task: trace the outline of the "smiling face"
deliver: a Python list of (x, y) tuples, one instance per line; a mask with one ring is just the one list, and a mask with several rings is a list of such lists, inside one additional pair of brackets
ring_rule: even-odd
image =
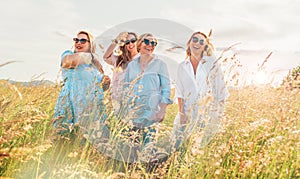
[(132, 34), (128, 34), (128, 35), (125, 42), (125, 46), (126, 48), (131, 54), (137, 51), (137, 47), (136, 44), (137, 38)]
[(201, 34), (197, 33), (198, 34), (194, 34), (191, 38), (188, 44), (188, 46), (190, 50), (191, 56), (198, 57), (200, 57), (202, 54), (204, 50), (205, 52), (205, 47), (207, 44), (207, 42), (205, 36)]
[[(90, 52), (90, 42), (87, 34), (81, 33), (77, 35), (77, 41), (74, 41), (75, 45), (75, 52)], [(84, 39), (86, 40), (81, 40)], [(87, 42), (84, 42), (85, 41)]]
[(142, 39), (141, 39), (142, 41), (140, 45), (139, 50), (140, 54), (149, 54), (149, 55), (153, 53), (154, 50), (156, 45), (157, 45), (157, 41), (156, 38), (152, 37), (154, 36), (149, 35), (147, 36), (146, 36)]

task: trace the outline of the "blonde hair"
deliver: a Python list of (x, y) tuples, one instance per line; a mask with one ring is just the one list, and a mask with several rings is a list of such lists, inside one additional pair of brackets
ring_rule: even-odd
[(77, 35), (82, 34), (84, 34), (88, 36), (88, 40), (90, 41), (90, 51), (91, 53), (95, 53), (96, 51), (96, 45), (95, 40), (92, 34), (86, 31), (82, 30), (78, 32)]
[[(154, 35), (150, 33), (145, 33), (141, 35), (140, 35), (137, 42), (137, 51), (139, 52), (140, 51), (140, 47), (142, 43), (146, 37), (154, 37)], [(154, 40), (155, 41), (157, 42), (157, 40), (155, 37)]]
[(96, 45), (95, 40), (92, 34), (86, 31), (85, 31), (82, 30), (78, 32), (77, 35), (82, 34), (84, 34), (88, 36), (88, 40), (90, 41), (90, 49), (89, 53), (90, 51), (92, 58), (92, 64), (97, 67), (99, 71), (103, 74), (104, 74), (104, 70), (103, 70), (102, 66), (99, 61), (94, 59), (94, 55), (93, 55), (96, 51)]
[(204, 36), (205, 40), (206, 40), (207, 46), (205, 48), (207, 49), (205, 50), (208, 56), (211, 56), (213, 54), (214, 48), (213, 44), (211, 43), (210, 42), (210, 41), (207, 35), (199, 31), (196, 32), (194, 32), (189, 39), (187, 43), (186, 55), (186, 59), (187, 58), (191, 56), (190, 45), (190, 43), (192, 39), (193, 36), (197, 34), (199, 34), (203, 36)]

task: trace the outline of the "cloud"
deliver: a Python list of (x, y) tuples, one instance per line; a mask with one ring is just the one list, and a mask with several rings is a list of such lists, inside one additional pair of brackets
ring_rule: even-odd
[[(165, 6), (162, 10), (161, 14), (165, 17), (174, 19), (187, 25), (195, 29), (207, 33), (211, 27), (213, 30), (213, 39), (217, 44), (224, 45), (224, 44), (231, 45), (238, 42), (242, 43), (244, 47), (256, 50), (264, 49), (275, 50), (297, 50), (300, 38), (295, 38), (295, 36), (299, 36), (300, 26), (300, 21), (295, 21), (295, 18), (300, 17), (300, 12), (295, 8), (300, 6), (300, 2), (293, 0), (282, 1), (276, 0), (259, 1), (254, 2), (250, 0), (236, 1), (225, 0), (221, 3), (218, 1), (195, 2), (187, 4), (181, 4), (181, 6)], [(281, 45), (288, 43), (292, 45)]]
[[(300, 23), (297, 19), (300, 15), (298, 8), (300, 5), (300, 1), (292, 0), (266, 0), (262, 1), (244, 0), (230, 1), (232, 0), (225, 0), (221, 2), (216, 0), (207, 1), (189, 0), (191, 1), (173, 0), (172, 2), (157, 0), (147, 2), (136, 0), (131, 1), (129, 5), (127, 1), (114, 2), (116, 1), (105, 1), (105, 3), (100, 1), (74, 1), (70, 0), (60, 1), (47, 0), (41, 1), (29, 0), (25, 1), (19, 0), (6, 1), (2, 6), (0, 13), (1, 21), (0, 38), (4, 43), (0, 43), (0, 59), (5, 61), (10, 60), (22, 61), (22, 63), (17, 63), (8, 65), (1, 69), (0, 79), (10, 77), (25, 80), (34, 74), (40, 74), (46, 71), (49, 78), (53, 78), (59, 69), (60, 53), (65, 49), (69, 49), (72, 45), (71, 38), (81, 29), (85, 29), (93, 33), (95, 37), (99, 36), (110, 27), (129, 21), (142, 18), (162, 18), (171, 20), (187, 26), (195, 30), (199, 30), (208, 33), (211, 28), (213, 29), (213, 41), (217, 47), (226, 47), (241, 41), (240, 50), (258, 51), (262, 49), (267, 51), (272, 50), (278, 51), (282, 50), (289, 51), (299, 51), (300, 41)], [(17, 75), (14, 71), (22, 71), (23, 75)]]
[[(9, 1), (5, 4), (5, 8), (2, 8), (0, 12), (0, 17), (6, 17), (1, 19), (1, 22), (0, 39), (5, 42), (0, 44), (1, 51), (0, 52), (0, 57), (5, 60), (13, 59), (14, 60), (23, 61), (19, 64), (13, 64), (2, 70), (0, 78), (9, 78), (28, 81), (33, 74), (40, 74), (44, 72), (49, 72), (46, 76), (46, 78), (53, 78), (59, 69), (59, 53), (61, 53), (62, 49), (70, 47), (70, 43), (53, 33), (53, 29), (61, 28), (67, 30), (72, 29), (76, 21), (80, 19), (77, 13), (73, 13), (73, 4), (66, 2), (54, 2), (49, 0), (47, 1)], [(14, 73), (16, 70), (19, 73), (25, 73), (20, 75)]]

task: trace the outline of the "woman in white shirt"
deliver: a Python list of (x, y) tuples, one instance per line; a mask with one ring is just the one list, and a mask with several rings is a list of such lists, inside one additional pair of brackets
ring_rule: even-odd
[(206, 35), (201, 32), (194, 32), (187, 42), (187, 49), (186, 51), (187, 59), (181, 63), (180, 63), (177, 71), (176, 90), (176, 96), (178, 100), (178, 106), (179, 112), (174, 121), (174, 129), (178, 132), (183, 132), (185, 137), (189, 136), (195, 127), (203, 127), (209, 123), (220, 123), (220, 118), (224, 107), (224, 103), (229, 94), (224, 81), (222, 71), (216, 59), (213, 55), (213, 46)]

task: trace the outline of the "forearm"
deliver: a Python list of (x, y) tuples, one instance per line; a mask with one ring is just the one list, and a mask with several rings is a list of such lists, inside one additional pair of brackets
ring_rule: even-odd
[(164, 119), (166, 111), (167, 104), (166, 103), (163, 103), (159, 104), (159, 110), (156, 114), (155, 117), (155, 121), (158, 122), (162, 122)]
[(159, 108), (160, 106), (160, 111), (165, 112), (168, 104), (164, 103), (160, 103)]
[(180, 113), (184, 113), (184, 108), (183, 105), (184, 107), (183, 102), (184, 102), (182, 98), (178, 98), (178, 110)]
[(180, 124), (186, 124), (188, 121), (187, 115), (184, 110), (184, 100), (182, 98), (178, 98), (178, 109), (179, 107), (178, 111), (180, 118)]
[(108, 48), (105, 53), (104, 52), (103, 58), (105, 62), (111, 65), (114, 65), (112, 58), (113, 51), (116, 46), (115, 42), (114, 44), (113, 42)]
[(70, 55), (66, 55), (62, 61), (61, 67), (62, 66), (64, 68), (75, 68), (79, 65), (84, 64), (91, 64), (92, 62), (92, 57), (90, 53), (86, 53), (81, 52), (77, 53)]
[(77, 60), (78, 58), (76, 54), (72, 54), (74, 55), (66, 55), (63, 59), (61, 63), (61, 66), (64, 68), (76, 68), (78, 65), (78, 60)]

